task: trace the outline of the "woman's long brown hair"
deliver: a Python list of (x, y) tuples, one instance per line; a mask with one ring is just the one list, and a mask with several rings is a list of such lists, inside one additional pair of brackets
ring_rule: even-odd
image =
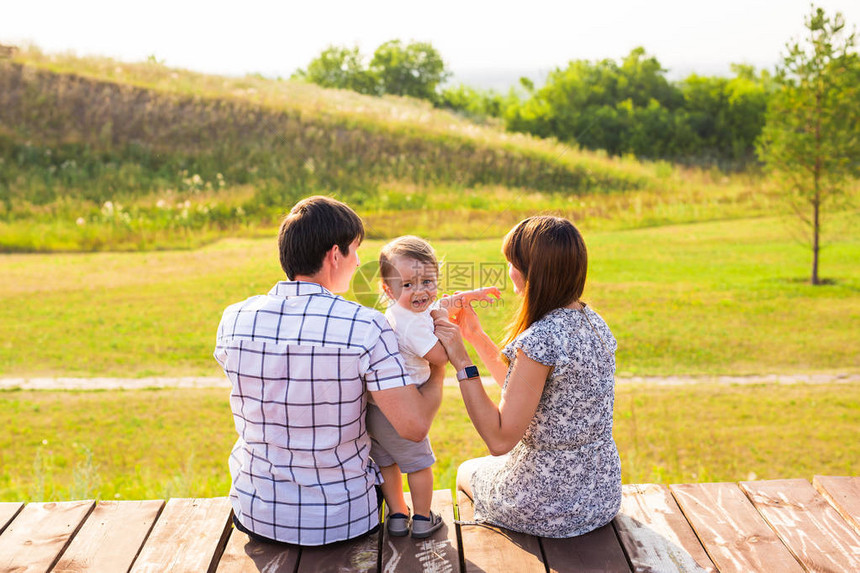
[(573, 224), (566, 219), (550, 216), (537, 216), (523, 220), (505, 236), (502, 249), (507, 261), (523, 274), (525, 281), (522, 303), (516, 316), (508, 328), (505, 344), (509, 343), (535, 322), (552, 310), (579, 301), (584, 289), (587, 271), (587, 250), (582, 236)]

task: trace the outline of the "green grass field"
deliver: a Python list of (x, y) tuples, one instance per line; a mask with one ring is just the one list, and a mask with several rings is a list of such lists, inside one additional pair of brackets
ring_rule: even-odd
[[(807, 284), (808, 253), (793, 241), (777, 219), (749, 219), (585, 234), (591, 261), (585, 299), (605, 317), (619, 341), (618, 375), (745, 374), (828, 372), (856, 372), (860, 367), (856, 333), (860, 319), (860, 239), (855, 232), (829, 244), (822, 257), (822, 275), (834, 284), (814, 288)], [(0, 376), (70, 375), (83, 376), (219, 375), (211, 354), (220, 313), (229, 304), (267, 291), (281, 276), (274, 239), (225, 240), (194, 251), (29, 255), (2, 255), (0, 263)], [(434, 241), (444, 263), (442, 282), (450, 291), (484, 282), (505, 281), (504, 300), (497, 308), (480, 309), (487, 331), (498, 339), (518, 302), (507, 282), (499, 238), (470, 241)], [(382, 242), (368, 239), (362, 246), (359, 257), (372, 269)], [(481, 270), (496, 275), (482, 280)]]
[[(407, 232), (431, 238), (444, 264), (440, 281), (446, 292), (496, 283), (505, 288), (503, 302), (480, 311), (486, 329), (498, 340), (517, 306), (500, 251), (501, 235), (521, 218), (543, 211), (568, 216), (584, 231), (589, 250), (589, 277), (584, 300), (604, 316), (619, 342), (615, 429), (625, 482), (689, 482), (860, 474), (860, 386), (854, 384), (638, 386), (623, 382), (628, 376), (860, 373), (860, 237), (857, 210), (826, 216), (820, 287), (809, 286), (810, 255), (777, 214), (783, 209), (778, 190), (754, 172), (734, 175), (580, 151), (553, 141), (505, 133), (404, 98), (375, 98), (288, 81), (207, 76), (161, 66), (47, 55), (28, 49), (0, 67), (0, 92), (28, 93), (6, 109), (0, 132), (0, 355), (0, 377), (65, 376), (220, 376), (212, 355), (219, 318), (226, 305), (266, 291), (281, 278), (273, 225), (294, 200), (313, 193), (333, 193), (357, 209), (367, 224), (367, 238), (360, 251), (363, 276), (372, 276), (383, 239)], [(225, 462), (235, 435), (225, 390), (152, 390), (100, 392), (0, 391), (0, 500), (115, 499), (224, 495), (230, 485)], [(452, 487), (458, 463), (486, 452), (452, 387), (431, 432), (437, 454), (436, 487)], [(373, 300), (373, 280), (345, 295), (366, 302)], [(849, 185), (847, 206), (860, 195), (856, 180)]]
[[(827, 473), (852, 476), (860, 471), (856, 430), (860, 422), (860, 388), (856, 384), (647, 387), (622, 383), (625, 375), (858, 372), (857, 327), (860, 322), (860, 241), (849, 233), (830, 245), (823, 256), (823, 273), (833, 284), (815, 288), (806, 284), (807, 256), (775, 218), (730, 221), (586, 233), (591, 265), (585, 299), (606, 318), (619, 341), (615, 437), (620, 447), (625, 482), (677, 482), (804, 477)], [(234, 239), (191, 251), (0, 256), (0, 273), (7, 278), (0, 286), (0, 376), (60, 375), (96, 376), (219, 375), (211, 354), (219, 315), (226, 305), (266, 290), (281, 277), (274, 239)], [(228, 487), (225, 460), (234, 436), (225, 390), (157, 390), (130, 392), (4, 392), (0, 398), (0, 421), (7, 429), (0, 446), (0, 499), (130, 498), (223, 495)], [(504, 304), (480, 310), (486, 328), (498, 338), (517, 303), (505, 276), (499, 239), (434, 242), (443, 261), (442, 282), (452, 290), (480, 284), (482, 271), (504, 281)], [(467, 418), (456, 390), (450, 389), (431, 433), (439, 460), (435, 469), (439, 487), (451, 487), (460, 461), (487, 453)], [(361, 248), (362, 270), (373, 272), (381, 241), (367, 240)]]
[[(229, 485), (226, 458), (235, 439), (226, 390), (153, 390), (119, 392), (4, 392), (0, 398), (0, 422), (6, 430), (0, 436), (0, 501), (77, 499), (82, 498), (123, 499), (226, 495)], [(855, 438), (860, 416), (860, 386), (855, 384), (718, 386), (705, 384), (675, 388), (622, 385), (617, 388), (614, 433), (622, 461), (624, 483), (679, 483), (787, 478), (811, 478), (815, 475), (857, 475), (860, 471), (860, 442)], [(447, 387), (443, 405), (430, 433), (438, 460), (434, 470), (437, 488), (453, 488), (457, 465), (466, 459), (488, 453), (469, 422), (457, 389)]]
[[(860, 424), (860, 386), (855, 384), (652, 387), (623, 384), (624, 375), (858, 372), (857, 332), (860, 316), (860, 238), (848, 232), (823, 253), (823, 274), (832, 284), (813, 288), (806, 283), (807, 255), (776, 219), (752, 219), (586, 233), (591, 265), (585, 299), (606, 318), (619, 341), (615, 436), (621, 451), (624, 482), (682, 482), (803, 477), (819, 474), (856, 475), (860, 470), (856, 432)], [(0, 374), (4, 376), (63, 375), (93, 376), (219, 375), (211, 354), (220, 313), (226, 305), (269, 289), (281, 277), (274, 239), (233, 239), (190, 251), (0, 256)], [(102, 392), (3, 392), (0, 396), (0, 421), (7, 430), (0, 437), (0, 499), (138, 498), (223, 495), (227, 490), (226, 457), (235, 438), (225, 390), (154, 390)], [(438, 487), (451, 487), (460, 461), (487, 453), (467, 418), (456, 389), (451, 388), (431, 433), (439, 462), (435, 468)], [(434, 242), (444, 262), (442, 281), (452, 290), (481, 282), (480, 271), (503, 274), (500, 239)], [(498, 338), (517, 301), (504, 281), (504, 304), (480, 310), (486, 328)], [(367, 240), (359, 254), (372, 271), (381, 241)]]

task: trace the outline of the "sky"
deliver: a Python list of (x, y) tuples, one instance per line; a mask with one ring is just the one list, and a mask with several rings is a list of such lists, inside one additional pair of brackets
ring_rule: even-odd
[[(582, 2), (574, 0), (485, 1), (437, 0), (432, 3), (384, 0), (339, 1), (247, 0), (243, 2), (163, 0), (125, 2), (114, 0), (0, 0), (0, 44), (33, 43), (46, 52), (73, 52), (79, 55), (102, 55), (125, 61), (140, 61), (152, 55), (169, 66), (227, 75), (258, 74), (287, 77), (330, 45), (357, 46), (368, 56), (383, 42), (393, 39), (429, 41), (442, 55), (457, 79), (474, 84), (505, 83), (525, 74), (538, 80), (540, 75), (573, 59), (620, 59), (635, 47), (642, 46), (666, 68), (670, 78), (681, 78), (692, 72), (708, 75), (728, 75), (730, 63), (746, 63), (773, 69), (787, 41), (802, 34), (804, 17), (811, 12), (809, 0), (727, 0), (705, 2), (693, 0), (611, 0)], [(850, 26), (860, 25), (860, 0), (835, 0), (816, 3), (829, 13), (842, 12)]]

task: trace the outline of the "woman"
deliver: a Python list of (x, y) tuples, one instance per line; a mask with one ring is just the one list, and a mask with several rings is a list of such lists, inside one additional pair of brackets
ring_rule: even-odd
[[(465, 306), (450, 324), (439, 312), (436, 331), (456, 369), (468, 415), (493, 456), (468, 460), (458, 468), (457, 485), (474, 500), (476, 519), (534, 535), (549, 537), (569, 537), (584, 534), (608, 523), (618, 511), (621, 499), (620, 461), (612, 435), (616, 341), (603, 319), (580, 300), (586, 280), (587, 254), (582, 237), (572, 223), (562, 218), (543, 216), (523, 220), (504, 238), (503, 249), (515, 291), (523, 300), (501, 352), (483, 330), (473, 308)], [(504, 388), (498, 406), (487, 395), (465, 349), (463, 338), (472, 344), (493, 378)]]

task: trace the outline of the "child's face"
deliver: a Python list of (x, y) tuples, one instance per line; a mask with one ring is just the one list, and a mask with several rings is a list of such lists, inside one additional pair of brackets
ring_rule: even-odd
[(438, 271), (435, 265), (423, 263), (413, 258), (401, 256), (395, 258), (391, 261), (398, 274), (389, 278), (383, 283), (383, 288), (387, 296), (400, 306), (417, 313), (425, 310), (436, 300), (437, 292)]

